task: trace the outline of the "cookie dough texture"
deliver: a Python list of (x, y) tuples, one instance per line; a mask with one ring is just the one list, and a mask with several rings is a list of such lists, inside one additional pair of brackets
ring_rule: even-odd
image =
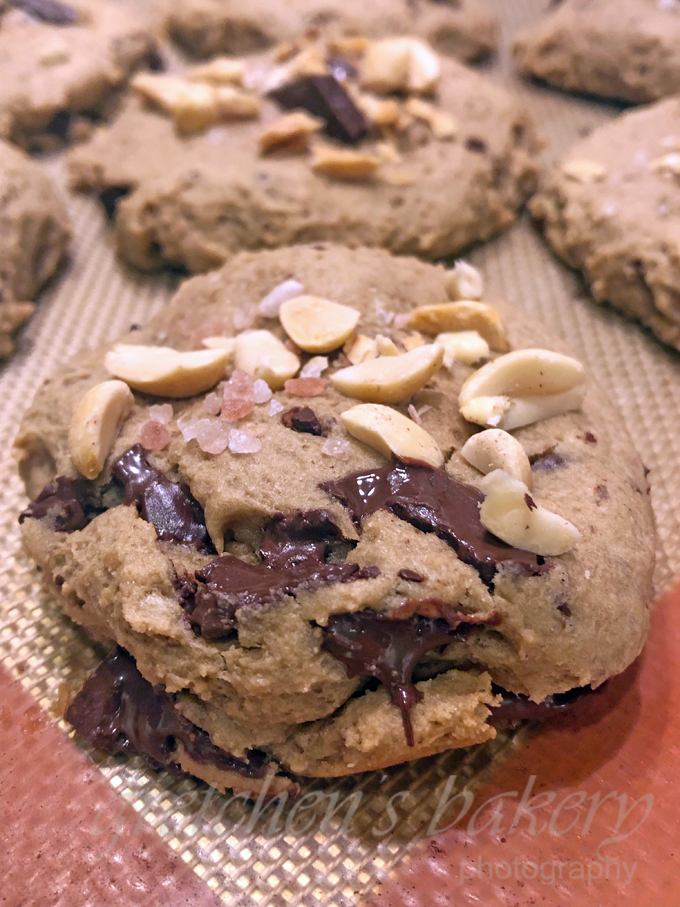
[(111, 0), (74, 0), (68, 4), (78, 18), (72, 25), (55, 25), (35, 18), (18, 8), (12, 8), (0, 16), (0, 137), (30, 149), (54, 148), (77, 136), (77, 117), (91, 118), (105, 113), (106, 104), (125, 83), (130, 74), (154, 55), (155, 45), (149, 25), (128, 7)]
[(570, 150), (562, 162), (549, 173), (529, 206), (553, 248), (569, 265), (582, 271), (597, 302), (610, 302), (630, 317), (642, 322), (666, 343), (680, 350), (680, 199), (677, 188), (680, 177), (680, 101), (674, 98), (623, 115), (592, 133)]
[(486, 56), (496, 49), (496, 21), (486, 0), (380, 0), (366, 4), (365, 0), (288, 0), (284, 4), (273, 0), (253, 0), (245, 5), (239, 0), (167, 0), (165, 7), (166, 27), (173, 38), (194, 56), (205, 57), (218, 53), (240, 54), (261, 50), (275, 43), (295, 39), (308, 28), (322, 27), (338, 34), (378, 37), (394, 34), (414, 33), (425, 38), (441, 52), (465, 61), (472, 61)]
[[(193, 633), (184, 617), (173, 584), (173, 576), (199, 568), (210, 558), (173, 543), (158, 542), (154, 528), (127, 505), (112, 506), (78, 532), (56, 533), (45, 520), (27, 519), (22, 524), (25, 541), (48, 583), (59, 588), (64, 611), (96, 636), (115, 640), (133, 654), (144, 677), (177, 692), (178, 707), (191, 721), (208, 730), (214, 743), (238, 757), (254, 746), (266, 750), (283, 769), (304, 775), (330, 776), (365, 770), (488, 739), (495, 733), (487, 723), (492, 681), (539, 701), (550, 694), (587, 684), (597, 685), (622, 670), (638, 655), (647, 633), (654, 545), (653, 524), (644, 472), (617, 413), (591, 384), (583, 409), (517, 431), (516, 435), (532, 458), (558, 454), (533, 472), (536, 500), (576, 524), (583, 538), (572, 552), (554, 559), (551, 570), (537, 577), (501, 567), (492, 593), (474, 568), (461, 561), (446, 543), (382, 510), (367, 518), (359, 535), (343, 506), (319, 489), (319, 482), (386, 464), (382, 457), (345, 433), (338, 415), (355, 404), (328, 386), (321, 396), (301, 400), (282, 389), (273, 396), (285, 406), (309, 404), (322, 422), (333, 419), (330, 438), (349, 441), (347, 460), (323, 454), (325, 439), (287, 429), (265, 404), (238, 424), (263, 442), (259, 453), (207, 455), (192, 441), (186, 443), (172, 421), (170, 446), (148, 456), (172, 480), (185, 482), (202, 505), (215, 547), (252, 558), (264, 523), (272, 514), (327, 509), (345, 537), (357, 541), (347, 560), (381, 569), (378, 577), (289, 594), (270, 606), (239, 609), (237, 637), (215, 643)], [(172, 302), (146, 328), (129, 334), (129, 342), (199, 347), (201, 337), (261, 326), (278, 332), (277, 322), (257, 315), (257, 302), (282, 281), (294, 277), (307, 291), (360, 309), (362, 331), (402, 338), (390, 315), (408, 312), (417, 304), (447, 302), (445, 269), (380, 251), (318, 245), (236, 255), (222, 270), (186, 281)], [(383, 688), (365, 690), (322, 646), (322, 627), (333, 614), (370, 608), (389, 613), (409, 599), (443, 599), (471, 614), (497, 609), (502, 619), (495, 627), (476, 626), (446, 650), (447, 671), (417, 683), (425, 698), (412, 709), (415, 747), (406, 747), (401, 717)], [(76, 476), (67, 449), (68, 425), (76, 403), (87, 389), (106, 378), (102, 351), (83, 352), (40, 390), (21, 424), (16, 451), (30, 497), (56, 474)], [(459, 454), (472, 429), (458, 414), (456, 394), (471, 368), (457, 363), (451, 372), (443, 369), (411, 402), (422, 411), (422, 423), (446, 453), (448, 474), (475, 485), (483, 478)], [(124, 424), (98, 484), (109, 484), (111, 464), (136, 442), (153, 399), (137, 394), (135, 408)], [(535, 323), (502, 306), (514, 347), (545, 342)], [(205, 416), (201, 399), (174, 402), (174, 412)], [(425, 580), (419, 584), (398, 576), (401, 570), (416, 570)]]
[(0, 359), (9, 356), (13, 350), (12, 334), (29, 318), (34, 309), (33, 300), (41, 287), (55, 272), (65, 255), (70, 233), (69, 222), (64, 203), (55, 190), (49, 178), (38, 165), (26, 157), (24, 153), (0, 140)]
[(425, 136), (414, 140), (402, 154), (400, 168), (410, 176), (409, 185), (393, 185), (381, 180), (353, 182), (335, 180), (313, 173), (308, 155), (259, 157), (257, 150), (260, 122), (234, 122), (190, 138), (178, 136), (170, 119), (132, 98), (113, 125), (98, 130), (91, 140), (73, 151), (69, 162), (72, 185), (110, 198), (130, 193), (118, 203), (116, 226), (118, 251), (124, 259), (143, 269), (177, 263), (196, 273), (221, 265), (232, 253), (320, 240), (388, 248), (392, 252), (435, 258), (451, 255), (474, 242), (484, 240), (512, 224), (523, 201), (535, 186), (537, 144), (533, 128), (520, 104), (504, 90), (452, 60), (443, 59), (439, 108), (453, 115), (460, 127), (456, 138), (448, 142)]
[(522, 74), (535, 77), (563, 89), (581, 92), (638, 103), (652, 101), (680, 91), (680, 4), (673, 0), (565, 0), (560, 6), (537, 24), (519, 33), (514, 44), (514, 55), (516, 66)]

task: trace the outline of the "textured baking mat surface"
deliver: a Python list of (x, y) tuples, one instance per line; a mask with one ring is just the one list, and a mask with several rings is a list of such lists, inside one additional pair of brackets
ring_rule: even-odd
[[(522, 744), (521, 733), (501, 736), (491, 744), (337, 782), (306, 784), (304, 809), (287, 804), (253, 807), (210, 791), (205, 785), (148, 772), (140, 759), (117, 760), (86, 750), (105, 779), (225, 903), (243, 905), (354, 905), (376, 887), (432, 829), (441, 795), (454, 775), (458, 787), (486, 775)], [(21, 339), (18, 354), (0, 373), (0, 480), (3, 490), (0, 506), (0, 577), (4, 594), (0, 606), (0, 660), (42, 708), (52, 711), (65, 684), (75, 685), (98, 658), (41, 587), (38, 576), (21, 550), (16, 516), (26, 503), (9, 450), (21, 415), (39, 385), (57, 365), (81, 349), (113, 339), (133, 323), (145, 320), (171, 297), (177, 279), (169, 275), (140, 276), (115, 263), (109, 230), (98, 207), (87, 198), (70, 198), (74, 230), (71, 265), (42, 300), (37, 314)], [(593, 305), (579, 279), (556, 261), (527, 222), (522, 222), (503, 236), (470, 254), (469, 259), (483, 270), (489, 291), (512, 300), (560, 334), (608, 391), (651, 473), (652, 493), (660, 537), (656, 580), (658, 594), (667, 590), (680, 573), (680, 358), (611, 310)], [(510, 71), (507, 45), (514, 30), (545, 12), (546, 0), (494, 0), (503, 29), (503, 49), (489, 73), (522, 94), (547, 140), (546, 161), (559, 154), (583, 133), (616, 114), (614, 106), (575, 99), (515, 80)], [(45, 164), (62, 181), (62, 161)], [(58, 903), (80, 904), (76, 895)]]

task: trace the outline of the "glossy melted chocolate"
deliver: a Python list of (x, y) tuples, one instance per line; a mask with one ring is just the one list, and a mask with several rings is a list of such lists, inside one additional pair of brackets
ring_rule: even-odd
[(56, 479), (46, 485), (37, 497), (19, 516), (20, 524), (27, 518), (43, 519), (49, 517), (53, 523), (55, 532), (71, 532), (82, 529), (101, 511), (94, 504), (93, 485), (85, 480), (76, 480), (59, 475)]
[(195, 574), (195, 583), (185, 577), (180, 582), (180, 597), (195, 630), (208, 639), (219, 639), (229, 635), (234, 628), (238, 609), (244, 606), (258, 606), (272, 602), (301, 588), (313, 589), (323, 585), (348, 582), (377, 576), (379, 572), (375, 567), (362, 567), (352, 562), (329, 563), (327, 559), (332, 550), (332, 543), (341, 540), (340, 532), (327, 511), (319, 510), (274, 517), (266, 526), (260, 548), (261, 562), (254, 565), (229, 554), (221, 555)]
[[(578, 706), (585, 697), (596, 692), (589, 686), (575, 688), (563, 693), (551, 695), (540, 702), (534, 702), (520, 694), (515, 694), (494, 686), (494, 693), (502, 696), (502, 701), (499, 705), (492, 708), (489, 723), (499, 729), (507, 729), (516, 727), (521, 721), (530, 720), (543, 720), (553, 718), (560, 714), (570, 712)], [(605, 689), (603, 684), (598, 690)]]
[(202, 551), (214, 551), (205, 524), (203, 510), (185, 486), (171, 482), (162, 472), (149, 464), (143, 447), (139, 443), (128, 450), (113, 466), (112, 473), (124, 486), (124, 504), (136, 504), (143, 519), (153, 524), (161, 541), (170, 541), (193, 546)]
[[(417, 689), (412, 680), (413, 670), (422, 656), (433, 650), (442, 650), (464, 631), (465, 626), (485, 622), (497, 622), (497, 616), (487, 614), (478, 616), (461, 614), (448, 606), (447, 619), (420, 616), (417, 612), (418, 602), (409, 602), (412, 608), (410, 617), (403, 619), (387, 616), (368, 609), (360, 612), (332, 615), (323, 631), (323, 646), (332, 655), (346, 665), (349, 677), (367, 675), (377, 678), (389, 691), (391, 701), (401, 712), (407, 744), (413, 747), (414, 737), (410, 714), (412, 707), (423, 698), (422, 692)], [(435, 600), (428, 600), (428, 614)]]
[(156, 770), (166, 769), (175, 774), (182, 771), (177, 759), (177, 742), (181, 743), (187, 754), (197, 762), (236, 772), (246, 777), (259, 778), (265, 774), (267, 758), (262, 752), (254, 751), (247, 762), (237, 759), (214, 745), (206, 733), (174, 710), (171, 697), (159, 688), (155, 688), (138, 672), (134, 659), (125, 650), (118, 648), (93, 671), (66, 711), (65, 717), (93, 746), (111, 754), (137, 752)]
[(338, 480), (322, 483), (320, 487), (347, 508), (355, 524), (359, 529), (366, 517), (384, 508), (424, 532), (433, 532), (449, 544), (456, 552), (460, 559), (477, 569), (483, 581), (490, 587), (500, 564), (510, 562), (532, 576), (547, 570), (544, 559), (529, 552), (511, 547), (490, 534), (480, 523), (479, 507), (485, 497), (482, 492), (449, 476), (443, 468), (435, 470), (425, 467), (394, 464), (364, 472), (354, 473)]

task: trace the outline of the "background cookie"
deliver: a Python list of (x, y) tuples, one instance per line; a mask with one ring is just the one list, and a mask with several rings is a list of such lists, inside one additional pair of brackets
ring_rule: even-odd
[(538, 78), (564, 89), (635, 102), (655, 100), (680, 90), (680, 6), (673, 0), (565, 0), (542, 21), (519, 33), (514, 44), (515, 63), (521, 73)]
[(12, 335), (30, 315), (34, 308), (32, 301), (41, 287), (54, 273), (64, 258), (70, 234), (69, 221), (63, 201), (56, 192), (48, 176), (20, 151), (0, 140), (0, 357), (7, 357), (13, 351)]
[(680, 212), (677, 183), (680, 166), (680, 102), (674, 98), (625, 114), (575, 145), (556, 168), (552, 170), (529, 205), (554, 250), (572, 266), (582, 270), (596, 300), (610, 303), (652, 329), (661, 340), (680, 350)]
[(31, 0), (25, 3), (17, 2), (0, 17), (0, 136), (26, 148), (58, 147), (78, 134), (79, 117), (91, 118), (102, 113), (113, 92), (125, 83), (129, 75), (142, 64), (158, 61), (150, 26), (128, 7), (106, 0), (76, 0), (72, 2)]
[[(395, 39), (400, 48), (413, 45), (428, 63), (417, 91), (403, 85), (400, 97), (388, 78), (385, 90), (357, 89), (358, 70), (391, 42), (378, 42), (361, 51), (365, 56), (338, 64), (321, 55), (322, 74), (316, 74), (318, 45), (304, 46), (281, 66), (270, 57), (245, 62), (245, 85), (259, 78), (259, 91), (210, 82), (217, 77), (211, 64), (182, 73), (180, 82), (160, 76), (134, 80), (147, 102), (132, 98), (111, 128), (102, 128), (69, 158), (72, 185), (100, 193), (106, 206), (117, 204), (117, 244), (122, 257), (143, 269), (174, 262), (196, 272), (215, 267), (236, 251), (322, 240), (387, 247), (392, 251), (439, 259), (508, 227), (534, 184), (536, 140), (530, 121), (517, 101), (486, 78), (449, 59), (439, 58), (421, 42)], [(287, 108), (315, 113), (310, 133), (286, 134)], [(202, 99), (213, 91), (227, 91), (225, 104), (241, 107), (223, 122)], [(231, 63), (216, 59), (222, 80)], [(265, 96), (271, 80), (278, 86), (272, 94)], [(369, 86), (384, 85), (373, 77)], [(339, 75), (325, 74), (329, 65)]]
[(484, 0), (409, 0), (379, 0), (370, 4), (357, 0), (289, 0), (284, 4), (269, 0), (257, 0), (246, 4), (231, 0), (168, 0), (166, 7), (166, 25), (172, 37), (195, 56), (206, 57), (218, 53), (241, 54), (260, 50), (280, 41), (293, 40), (307, 28), (321, 26), (343, 33), (380, 37), (391, 34), (416, 33), (429, 41), (442, 52), (466, 61), (476, 60), (494, 51), (496, 44), (496, 25), (494, 16)]
[[(64, 610), (96, 636), (112, 638), (132, 653), (145, 679), (177, 693), (174, 708), (209, 734), (212, 743), (243, 762), (259, 750), (285, 771), (325, 776), (364, 770), (488, 738), (494, 732), (485, 719), (494, 700), (490, 682), (540, 701), (550, 694), (601, 681), (623, 669), (638, 653), (647, 631), (654, 534), (643, 471), (617, 415), (591, 383), (582, 408), (518, 429), (515, 434), (532, 462), (534, 500), (576, 525), (582, 536), (572, 551), (545, 559), (493, 543), (486, 566), (466, 529), (455, 552), (449, 531), (428, 522), (427, 483), (414, 497), (423, 507), (412, 519), (396, 506), (358, 517), (337, 489), (355, 470), (392, 470), (386, 458), (345, 431), (341, 415), (357, 403), (326, 381), (347, 360), (332, 353), (330, 371), (315, 359), (301, 378), (272, 393), (232, 375), (224, 393), (170, 401), (138, 393), (99, 478), (76, 489), (68, 426), (84, 392), (111, 376), (102, 366), (102, 350), (83, 353), (41, 390), (24, 420), (16, 446), (31, 497), (56, 475), (64, 477), (26, 512), (22, 526), (28, 549), (61, 594)], [(416, 304), (445, 305), (458, 282), (441, 268), (375, 250), (308, 246), (235, 256), (223, 270), (185, 282), (172, 303), (145, 328), (131, 333), (125, 342), (200, 349), (202, 338), (264, 328), (282, 336), (271, 292), (299, 292), (328, 297), (361, 313), (357, 330), (389, 353), (418, 341), (408, 317)], [(407, 727), (384, 686), (366, 685), (365, 671), (346, 672), (342, 636), (376, 619), (376, 611), (405, 627), (441, 614), (463, 622), (461, 634), (447, 637), (445, 673), (438, 657), (421, 660), (420, 702), (410, 710), (415, 746), (408, 746)], [(343, 573), (260, 604), (215, 612), (190, 576), (214, 562), (205, 526), (216, 548), (241, 558), (242, 570), (257, 572), (257, 548), (280, 581), (274, 563), (285, 543), (291, 563), (327, 546), (334, 552), (322, 568)], [(473, 429), (458, 413), (458, 392), (473, 368), (454, 360), (390, 412), (410, 414), (446, 455), (446, 475), (477, 488), (483, 478), (460, 454)], [(206, 520), (193, 505), (157, 532), (135, 507), (124, 504), (111, 470), (124, 482), (130, 503), (145, 494), (145, 461), (160, 471), (154, 477), (174, 500), (188, 502), (178, 482), (200, 503)], [(500, 305), (513, 350), (540, 342), (535, 326)], [(455, 486), (439, 471), (437, 501)], [(503, 331), (487, 335), (493, 345), (505, 345)], [(223, 406), (232, 426), (213, 416)], [(471, 520), (479, 519), (473, 491)], [(152, 494), (142, 513), (153, 513)]]

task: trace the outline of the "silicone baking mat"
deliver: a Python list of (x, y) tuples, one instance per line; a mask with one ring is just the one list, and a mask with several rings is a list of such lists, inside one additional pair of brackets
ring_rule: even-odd
[[(96, 754), (69, 738), (69, 726), (51, 719), (66, 685), (75, 685), (99, 659), (42, 588), (37, 574), (21, 551), (16, 519), (25, 502), (9, 451), (22, 410), (53, 368), (85, 346), (99, 345), (157, 310), (171, 296), (177, 279), (168, 275), (140, 276), (115, 262), (109, 229), (97, 205), (85, 198), (70, 197), (74, 234), (71, 265), (46, 295), (19, 345), (19, 352), (0, 374), (0, 553), (0, 753), (0, 902), (6, 907), (37, 905), (126, 904), (351, 907), (366, 902), (400, 905), (465, 905), (596, 904), (675, 905), (670, 848), (680, 799), (669, 779), (680, 735), (677, 719), (680, 690), (672, 649), (678, 638), (670, 595), (659, 609), (646, 657), (592, 702), (578, 725), (565, 717), (538, 732), (528, 727), (483, 746), (333, 783), (308, 782), (298, 803), (248, 804), (216, 794), (204, 785), (149, 772), (138, 758), (121, 760)], [(680, 574), (680, 357), (610, 310), (593, 305), (578, 278), (559, 264), (524, 220), (506, 234), (468, 255), (484, 272), (489, 290), (516, 302), (560, 334), (609, 392), (649, 469), (660, 538), (656, 579), (658, 595), (666, 594)], [(547, 162), (586, 131), (618, 113), (615, 106), (580, 100), (514, 79), (507, 50), (512, 32), (546, 12), (546, 0), (494, 0), (502, 25), (502, 51), (488, 72), (523, 95), (547, 142)], [(58, 158), (44, 165), (63, 181), (63, 164)], [(532, 796), (544, 794), (540, 816)], [(452, 830), (436, 834), (458, 817)]]

